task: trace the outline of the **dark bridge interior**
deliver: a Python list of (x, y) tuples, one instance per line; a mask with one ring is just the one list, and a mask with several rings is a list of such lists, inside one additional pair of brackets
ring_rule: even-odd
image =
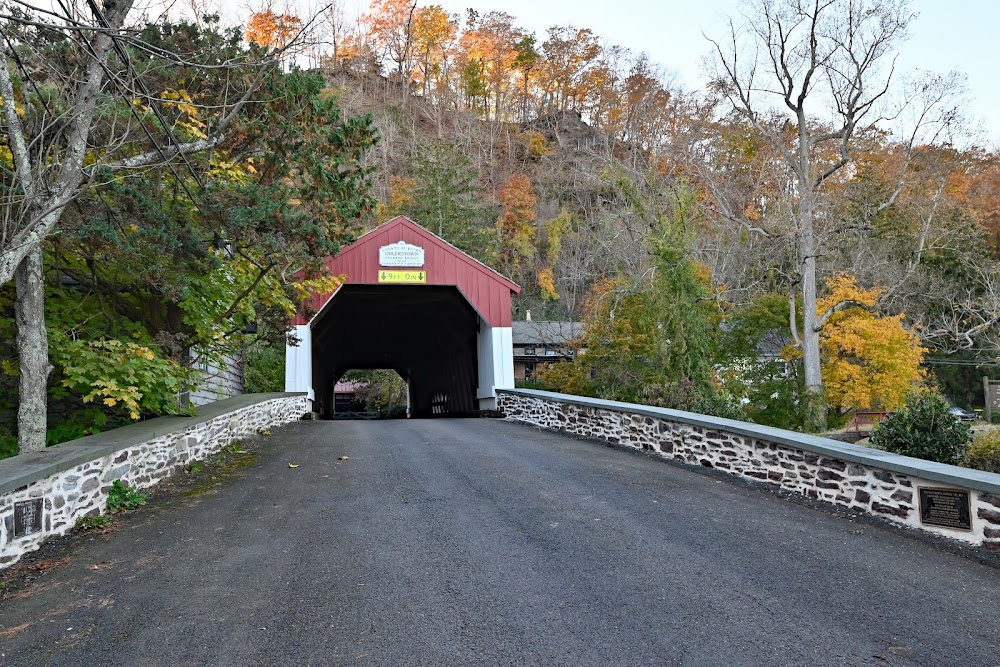
[(348, 369), (395, 369), (409, 385), (409, 415), (416, 417), (474, 411), (478, 404), (476, 393), (478, 384), (477, 341), (479, 322), (478, 314), (455, 287), (419, 285), (343, 285), (313, 324), (313, 383), (316, 393), (315, 407), (322, 417), (329, 418), (333, 416), (333, 386)]

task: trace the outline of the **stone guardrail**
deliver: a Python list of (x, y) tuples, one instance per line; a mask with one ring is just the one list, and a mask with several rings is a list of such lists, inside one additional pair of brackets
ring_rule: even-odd
[(663, 457), (712, 468), (855, 511), (872, 514), (907, 526), (1000, 552), (1000, 475), (922, 460), (781, 429), (681, 411), (532, 390), (498, 390), (498, 406), (507, 419), (654, 453)]
[(130, 487), (140, 489), (152, 486), (188, 463), (206, 458), (228, 444), (262, 430), (297, 420), (310, 409), (306, 395), (277, 393), (243, 395), (202, 406), (193, 417), (162, 417), (69, 442), (37, 452), (0, 460), (0, 570), (12, 564), (25, 553), (35, 550), (46, 538), (67, 533), (82, 516), (102, 514), (106, 510), (108, 488), (116, 479)]

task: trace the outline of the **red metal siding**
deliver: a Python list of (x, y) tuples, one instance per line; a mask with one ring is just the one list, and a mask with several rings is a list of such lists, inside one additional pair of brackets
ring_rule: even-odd
[[(485, 320), (493, 327), (511, 327), (511, 294), (519, 292), (520, 288), (514, 283), (443, 241), (407, 218), (400, 216), (362, 236), (357, 242), (344, 248), (337, 256), (328, 258), (325, 264), (333, 275), (347, 275), (347, 284), (378, 284), (379, 262), (379, 247), (400, 241), (423, 247), (425, 251), (425, 269), (428, 285), (450, 285), (458, 287)], [(319, 312), (333, 294), (317, 295), (310, 302), (311, 309)], [(296, 317), (295, 324), (307, 324), (302, 314)]]

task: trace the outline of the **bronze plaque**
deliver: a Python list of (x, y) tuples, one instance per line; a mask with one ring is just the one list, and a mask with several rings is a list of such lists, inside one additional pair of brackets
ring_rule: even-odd
[(13, 532), (15, 538), (31, 535), (42, 531), (43, 500), (40, 498), (14, 503), (14, 528)]
[(946, 488), (939, 488), (919, 487), (920, 516), (922, 524), (965, 530), (972, 530), (970, 496), (968, 491)]

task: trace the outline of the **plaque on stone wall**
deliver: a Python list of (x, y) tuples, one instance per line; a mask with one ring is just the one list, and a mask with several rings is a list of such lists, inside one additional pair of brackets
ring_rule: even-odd
[(23, 501), (14, 503), (14, 520), (13, 533), (15, 538), (31, 535), (42, 531), (43, 503), (42, 498)]
[(972, 530), (970, 496), (969, 491), (947, 488), (939, 488), (919, 487), (919, 498), (921, 523), (937, 526), (965, 530)]

